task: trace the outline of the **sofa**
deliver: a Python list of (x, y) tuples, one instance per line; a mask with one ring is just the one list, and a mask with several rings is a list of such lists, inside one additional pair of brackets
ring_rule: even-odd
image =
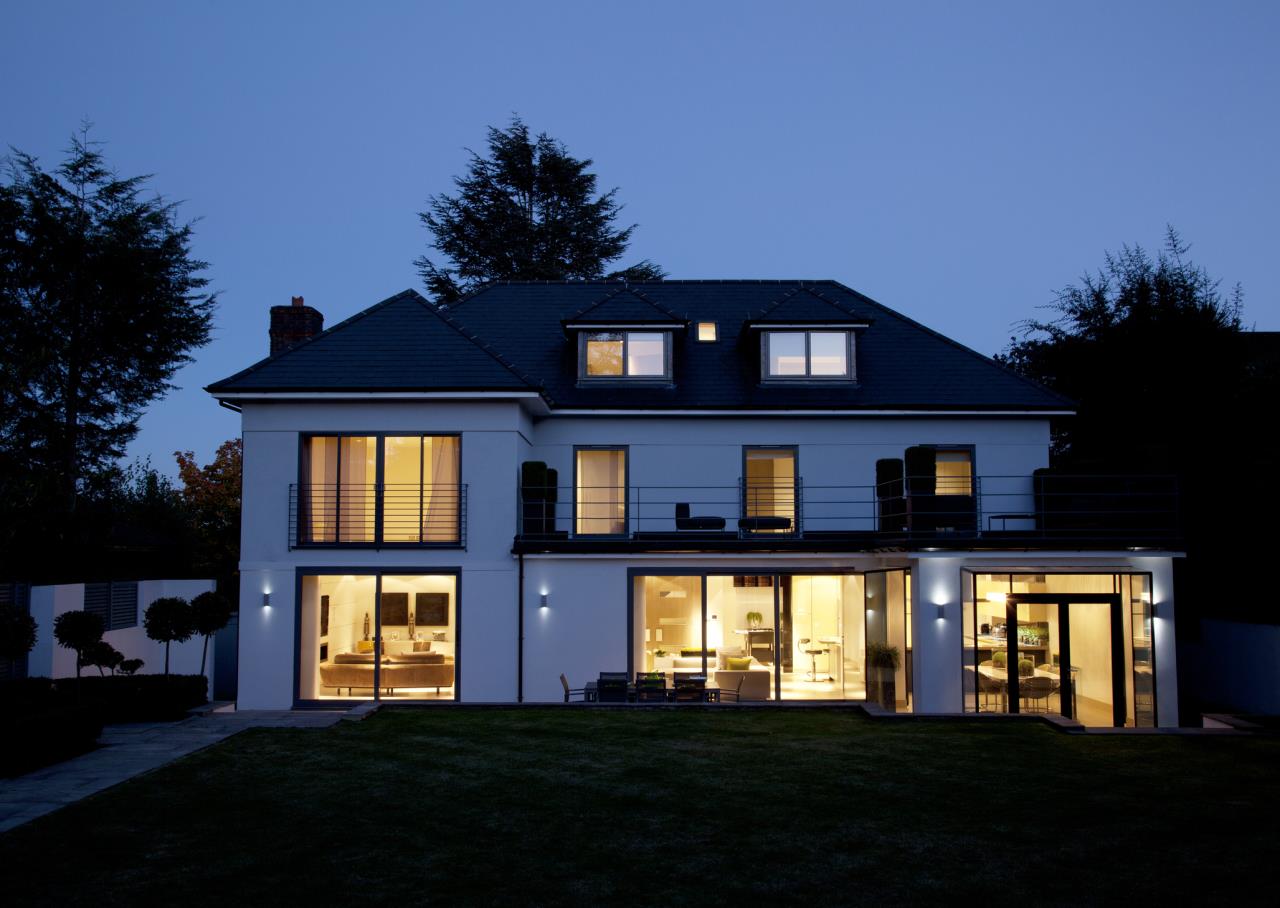
[(722, 690), (738, 690), (738, 701), (764, 701), (771, 697), (774, 673), (772, 667), (752, 658), (746, 669), (729, 667), (730, 659), (739, 660), (746, 657), (742, 650), (734, 651), (724, 650), (717, 656), (714, 677), (715, 684)]
[[(442, 688), (453, 686), (455, 677), (455, 663), (452, 657), (440, 652), (406, 650), (401, 646), (385, 652), (381, 664), (381, 688), (389, 693), (406, 688), (435, 688), (438, 694)], [(339, 653), (319, 666), (320, 682), (322, 686), (340, 689), (346, 688), (349, 694), (355, 689), (374, 689), (374, 653)]]

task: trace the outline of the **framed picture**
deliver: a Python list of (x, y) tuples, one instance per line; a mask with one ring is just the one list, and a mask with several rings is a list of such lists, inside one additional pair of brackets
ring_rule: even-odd
[(449, 626), (449, 593), (426, 593), (420, 592), (415, 595), (415, 618), (417, 626)]
[(330, 595), (322, 595), (320, 598), (320, 637), (324, 638), (328, 636), (329, 631)]
[(390, 592), (381, 594), (381, 621), (383, 626), (408, 626), (408, 592)]

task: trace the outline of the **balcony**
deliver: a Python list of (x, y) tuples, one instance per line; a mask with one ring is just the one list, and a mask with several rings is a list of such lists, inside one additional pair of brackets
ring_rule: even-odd
[(1130, 476), (1072, 476), (1039, 471), (1035, 475), (975, 477), (961, 487), (930, 483), (934, 494), (911, 494), (912, 482), (859, 485), (761, 484), (755, 482), (718, 486), (641, 486), (577, 489), (571, 486), (526, 487), (519, 493), (516, 551), (838, 550), (907, 547), (1147, 548), (1176, 546), (1180, 539), (1176, 482), (1172, 477)]
[(306, 485), (290, 484), (288, 503), (288, 548), (465, 548), (467, 527), (467, 484), (434, 485), (430, 484), (378, 484)]

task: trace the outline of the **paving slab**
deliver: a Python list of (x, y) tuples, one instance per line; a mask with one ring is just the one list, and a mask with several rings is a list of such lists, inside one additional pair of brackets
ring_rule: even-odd
[(248, 728), (262, 727), (321, 728), (331, 726), (341, 719), (343, 711), (318, 710), (298, 711), (231, 711), (220, 710), (170, 723), (139, 723), (107, 726), (99, 739), (99, 747), (93, 751), (12, 779), (0, 779), (0, 833), (9, 830), (88, 796), (155, 769), (223, 740)]

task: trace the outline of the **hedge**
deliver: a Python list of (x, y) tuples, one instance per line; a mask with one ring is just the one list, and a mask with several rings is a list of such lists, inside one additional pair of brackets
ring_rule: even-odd
[(169, 721), (183, 718), (189, 710), (207, 702), (207, 678), (203, 675), (149, 675), (81, 676), (79, 695), (75, 678), (60, 678), (53, 682), (56, 698), (60, 704), (92, 706), (100, 710), (106, 723)]

